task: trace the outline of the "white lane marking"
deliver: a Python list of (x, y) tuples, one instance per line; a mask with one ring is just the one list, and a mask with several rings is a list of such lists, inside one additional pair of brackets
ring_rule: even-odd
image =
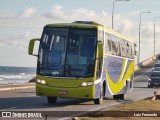
[(71, 119), (74, 117), (64, 117), (66, 118), (61, 118), (57, 120), (64, 120), (72, 118)]
[(119, 103), (113, 103), (115, 104), (108, 105), (94, 109), (88, 111), (94, 111), (102, 109), (108, 107), (110, 107), (121, 104)]
[(27, 95), (31, 97), (32, 97), (37, 95)]
[(1, 111), (4, 110), (10, 110), (18, 108), (16, 107), (13, 107), (9, 108), (1, 109)]
[(135, 79), (136, 79), (143, 75), (152, 69), (151, 67), (150, 69), (143, 73), (134, 78)]

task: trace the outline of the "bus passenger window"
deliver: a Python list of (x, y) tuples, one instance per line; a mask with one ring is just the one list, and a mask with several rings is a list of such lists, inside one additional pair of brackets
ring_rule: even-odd
[(132, 45), (129, 41), (129, 58), (132, 58)]
[(111, 53), (112, 41), (110, 40), (106, 41), (108, 42), (107, 46), (108, 44), (108, 51), (110, 51)]
[(118, 37), (117, 48), (117, 55), (120, 56), (121, 56), (121, 45)]
[(128, 42), (126, 42), (126, 57), (129, 58), (130, 58), (130, 47)]
[(112, 55), (116, 55), (116, 43), (113, 39), (112, 42)]
[(107, 54), (111, 54), (112, 46), (111, 36), (108, 34), (108, 40), (106, 35), (106, 37), (107, 41), (106, 39), (106, 46), (105, 44), (106, 49), (105, 47)]
[(121, 43), (122, 45), (122, 57), (126, 57), (126, 44), (124, 40), (122, 39)]
[(119, 37), (115, 36), (115, 44), (116, 54), (118, 57), (119, 53), (119, 43), (118, 45), (119, 41), (118, 43), (118, 38)]
[(131, 47), (131, 58), (134, 59), (134, 44), (132, 42)]

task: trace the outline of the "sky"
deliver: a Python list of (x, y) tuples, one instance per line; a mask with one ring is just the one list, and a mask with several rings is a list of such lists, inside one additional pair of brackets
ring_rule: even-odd
[[(36, 67), (37, 58), (33, 56), (28, 56), (28, 44), (31, 38), (40, 38), (43, 30), (43, 28), (46, 24), (55, 23), (65, 23), (72, 22), (77, 20), (94, 21), (105, 25), (111, 28), (113, 2), (116, 0), (0, 0), (0, 66), (13, 66), (32, 67)], [(155, 17), (160, 17), (160, 0), (132, 0), (128, 1), (118, 1), (115, 3), (114, 16), (114, 30), (115, 30), (133, 39), (136, 44), (138, 45), (140, 13), (143, 12), (150, 11), (151, 13), (142, 14), (141, 31), (141, 54), (140, 61), (142, 61), (152, 56), (153, 56), (153, 43), (154, 39), (153, 37), (154, 31), (153, 26)], [(156, 28), (156, 54), (160, 53), (160, 48), (159, 50), (160, 42), (160, 18), (157, 18), (155, 22)]]

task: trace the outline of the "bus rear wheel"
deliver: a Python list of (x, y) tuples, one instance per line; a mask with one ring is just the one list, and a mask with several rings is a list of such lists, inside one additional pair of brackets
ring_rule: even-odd
[(116, 100), (124, 100), (126, 98), (126, 94), (120, 94), (118, 95), (113, 95), (113, 99)]
[(57, 99), (57, 97), (53, 97), (47, 96), (47, 99), (49, 104), (53, 104), (56, 103)]

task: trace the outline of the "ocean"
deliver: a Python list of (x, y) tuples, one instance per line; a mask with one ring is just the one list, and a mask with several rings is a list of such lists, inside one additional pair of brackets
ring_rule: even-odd
[(4, 66), (0, 66), (0, 84), (23, 84), (29, 82), (29, 80), (31, 80), (34, 76), (35, 78), (36, 72), (36, 68), (26, 67), (12, 67)]

